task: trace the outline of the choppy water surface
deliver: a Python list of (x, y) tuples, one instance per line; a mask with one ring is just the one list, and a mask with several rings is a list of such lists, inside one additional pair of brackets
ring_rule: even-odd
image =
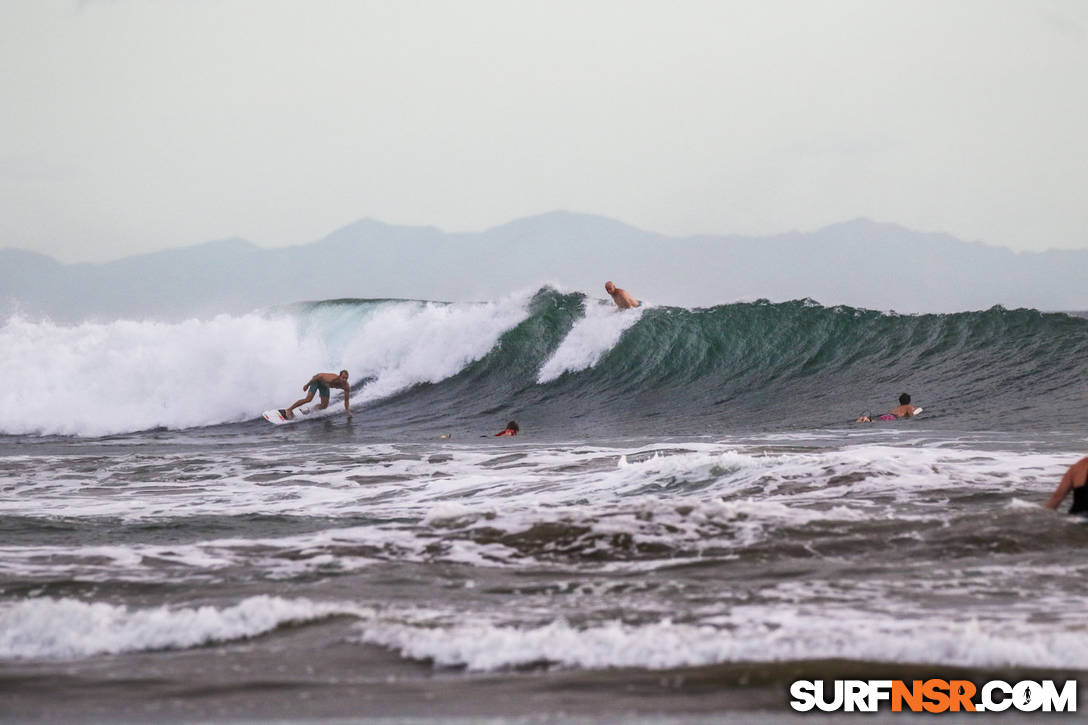
[[(815, 661), (1002, 668), (1088, 669), (1088, 637), (1081, 608), (1088, 595), (1088, 525), (1040, 506), (1088, 441), (1072, 409), (1084, 410), (1088, 320), (1001, 309), (963, 315), (902, 317), (800, 304), (740, 305), (697, 311), (649, 308), (625, 317), (580, 297), (546, 290), (527, 301), (462, 307), (415, 303), (323, 303), (271, 314), (187, 324), (123, 323), (67, 328), (12, 319), (3, 330), (5, 373), (18, 375), (51, 348), (61, 376), (32, 405), (25, 386), (4, 390), (0, 461), (0, 685), (36, 713), (26, 682), (148, 676), (164, 688), (214, 670), (224, 703), (271, 677), (243, 664), (246, 651), (268, 651), (287, 682), (339, 683), (332, 669), (373, 684), (456, 672), (460, 683), (511, 682), (542, 671), (589, 682), (601, 672), (652, 672), (692, 680), (690, 670), (766, 663), (783, 678), (794, 664)], [(335, 416), (277, 428), (255, 419), (263, 407), (290, 402), (311, 372), (344, 367), (354, 372), (356, 420)], [(867, 426), (849, 423), (859, 410), (880, 405), (905, 388), (928, 412), (916, 420)], [(297, 356), (265, 368), (238, 349), (268, 326), (296, 341)], [(518, 439), (491, 438), (509, 417), (523, 423)], [(129, 366), (138, 349), (158, 375)]]

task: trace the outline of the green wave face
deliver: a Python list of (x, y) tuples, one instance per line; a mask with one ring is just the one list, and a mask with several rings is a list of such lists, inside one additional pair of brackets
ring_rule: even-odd
[[(586, 434), (707, 434), (740, 428), (776, 430), (845, 425), (862, 412), (884, 412), (894, 407), (902, 391), (927, 410), (926, 420), (934, 425), (971, 428), (1048, 427), (1078, 425), (1088, 394), (1085, 373), (1088, 356), (1088, 320), (1064, 314), (996, 307), (978, 312), (906, 316), (845, 307), (827, 308), (806, 300), (777, 303), (759, 301), (696, 309), (661, 307), (629, 312), (612, 309), (579, 293), (561, 293), (545, 287), (531, 299), (528, 318), (504, 334), (488, 354), (440, 383), (417, 386), (374, 404), (376, 414), (413, 424), (493, 426), (511, 417), (529, 422), (531, 428)], [(563, 355), (577, 362), (563, 369)]]

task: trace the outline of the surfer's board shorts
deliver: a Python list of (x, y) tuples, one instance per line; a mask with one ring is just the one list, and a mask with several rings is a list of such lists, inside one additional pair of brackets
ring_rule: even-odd
[(310, 394), (318, 393), (321, 398), (330, 398), (330, 389), (328, 385), (319, 381), (314, 381), (309, 384), (308, 391)]

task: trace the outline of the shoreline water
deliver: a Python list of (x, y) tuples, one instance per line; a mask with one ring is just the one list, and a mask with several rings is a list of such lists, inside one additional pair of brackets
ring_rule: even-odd
[[(33, 665), (0, 667), (0, 690), (6, 703), (0, 718), (5, 721), (94, 722), (325, 722), (339, 717), (351, 722), (422, 720), (526, 722), (700, 722), (709, 721), (776, 722), (784, 720), (835, 722), (862, 716), (869, 722), (912, 722), (927, 715), (904, 713), (797, 713), (789, 707), (789, 684), (796, 680), (877, 679), (925, 680), (934, 678), (967, 680), (979, 684), (993, 680), (1078, 681), (1078, 703), (1084, 702), (1088, 673), (1084, 670), (1019, 668), (967, 668), (936, 663), (916, 664), (833, 660), (737, 663), (662, 671), (631, 669), (581, 671), (533, 669), (507, 672), (473, 673), (431, 667), (428, 663), (405, 661), (378, 647), (360, 653), (357, 648), (338, 645), (331, 630), (315, 658), (296, 651), (289, 661), (271, 641), (255, 641), (220, 654), (211, 661), (192, 653), (173, 655), (172, 676), (164, 677), (157, 654), (102, 658), (67, 667), (62, 675)], [(1038, 722), (1038, 713), (1002, 712), (1001, 722)], [(944, 714), (941, 719), (955, 722), (973, 715)], [(1077, 713), (1051, 713), (1046, 717), (1069, 720)]]

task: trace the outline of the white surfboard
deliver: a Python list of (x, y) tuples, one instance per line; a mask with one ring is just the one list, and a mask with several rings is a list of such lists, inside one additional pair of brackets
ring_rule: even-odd
[(297, 409), (292, 412), (292, 418), (285, 417), (286, 409), (273, 409), (264, 412), (262, 415), (264, 419), (275, 425), (281, 425), (296, 422), (305, 415), (302, 409)]
[[(916, 407), (913, 413), (909, 418), (914, 418), (919, 416), (923, 411), (923, 407)], [(881, 418), (880, 414), (871, 417), (870, 422), (880, 422)], [(901, 418), (897, 420), (904, 420)]]
[(292, 411), (292, 417), (289, 418), (285, 416), (286, 409), (273, 409), (263, 412), (262, 417), (274, 425), (281, 425), (299, 422), (301, 420), (317, 418), (335, 414), (338, 410), (331, 405), (323, 410), (315, 407), (303, 408), (297, 408)]

